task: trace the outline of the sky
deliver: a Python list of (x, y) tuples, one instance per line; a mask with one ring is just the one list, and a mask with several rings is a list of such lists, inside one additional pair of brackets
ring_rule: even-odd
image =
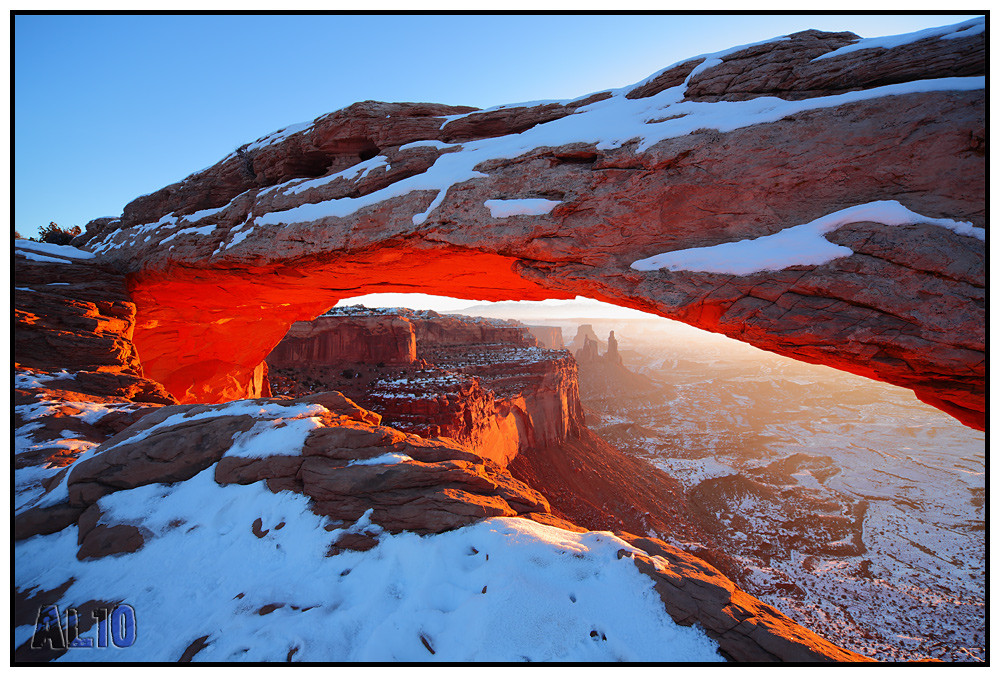
[(588, 93), (635, 83), (668, 65), (701, 54), (812, 28), (831, 31), (849, 30), (865, 37), (899, 34), (967, 20), (973, 15), (835, 15), (715, 14), (395, 15), (45, 15), (16, 15), (14, 22), (14, 159), (13, 228), (24, 237), (36, 236), (39, 228), (53, 221), (63, 227), (84, 226), (95, 217), (120, 215), (126, 203), (216, 163), (239, 146), (275, 131), (363, 100), (424, 101), (484, 107), (526, 101), (575, 98)]

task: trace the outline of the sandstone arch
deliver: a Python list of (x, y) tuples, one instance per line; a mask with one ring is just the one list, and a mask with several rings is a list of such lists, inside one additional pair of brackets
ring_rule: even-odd
[[(147, 373), (184, 402), (214, 402), (256, 394), (262, 386), (262, 361), (293, 321), (312, 318), (344, 297), (379, 291), (417, 291), (488, 300), (566, 298), (579, 294), (684, 321), (791, 357), (825, 364), (913, 389), (919, 397), (979, 429), (985, 427), (985, 34), (974, 21), (890, 47), (859, 42), (857, 36), (810, 31), (677, 64), (633, 86), (569, 101), (477, 111), (466, 107), (364, 102), (265, 137), (181, 182), (131, 202), (120, 220), (94, 222), (76, 242), (127, 272), (138, 315), (134, 339)], [(634, 269), (635, 262), (666, 252), (761, 238), (861, 205), (892, 202), (919, 216), (894, 225), (858, 217), (826, 232), (825, 239), (850, 255), (747, 273)]]

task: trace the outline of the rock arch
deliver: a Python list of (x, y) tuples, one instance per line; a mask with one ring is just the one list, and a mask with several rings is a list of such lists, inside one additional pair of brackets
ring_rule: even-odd
[[(488, 300), (589, 297), (684, 321), (797, 359), (824, 364), (913, 389), (917, 396), (977, 428), (985, 427), (985, 34), (975, 20), (888, 46), (843, 33), (807, 32), (674, 65), (636, 85), (568, 101), (476, 111), (467, 107), (364, 102), (257, 140), (210, 168), (127, 205), (121, 220), (93, 222), (76, 242), (126, 271), (138, 314), (134, 340), (147, 373), (184, 402), (215, 402), (258, 393), (263, 384), (263, 359), (294, 320), (311, 319), (344, 297), (379, 291), (414, 291)], [(739, 242), (741, 266), (697, 267), (675, 253)], [(782, 253), (774, 262), (758, 262), (754, 248), (771, 243)], [(649, 262), (672, 252), (663, 268)], [(712, 249), (708, 258), (725, 259), (724, 250)]]

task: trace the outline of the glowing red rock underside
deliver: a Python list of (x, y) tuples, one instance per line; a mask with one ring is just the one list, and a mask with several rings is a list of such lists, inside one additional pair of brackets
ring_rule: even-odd
[(282, 339), (294, 321), (311, 319), (331, 308), (339, 299), (376, 292), (417, 292), (483, 300), (569, 298), (574, 296), (547, 290), (511, 272), (513, 259), (461, 250), (399, 249), (377, 249), (366, 254), (281, 267), (277, 266), (236, 272), (179, 268), (130, 276), (129, 284), (140, 318), (133, 336), (147, 376), (160, 382), (183, 403), (214, 403), (260, 395), (264, 358)]

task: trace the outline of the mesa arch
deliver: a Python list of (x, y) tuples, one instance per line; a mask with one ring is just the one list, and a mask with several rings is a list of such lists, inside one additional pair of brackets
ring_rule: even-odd
[[(126, 273), (138, 313), (134, 339), (147, 374), (183, 401), (220, 401), (259, 393), (263, 359), (294, 320), (311, 319), (341, 298), (379, 291), (414, 291), (487, 300), (565, 298), (581, 295), (688, 322), (793, 358), (827, 365), (913, 389), (917, 396), (981, 430), (985, 425), (985, 34), (976, 20), (885, 45), (846, 33), (805, 32), (676, 64), (635, 85), (573, 100), (484, 110), (432, 104), (363, 102), (249, 143), (205, 171), (129, 203), (120, 219), (98, 219), (76, 242)], [(745, 272), (674, 269), (637, 270), (633, 264), (667, 252), (754, 240), (872, 203), (895, 205), (916, 217), (903, 221), (868, 216), (840, 223), (817, 236), (840, 253), (826, 260), (798, 260), (792, 250), (782, 263)]]

